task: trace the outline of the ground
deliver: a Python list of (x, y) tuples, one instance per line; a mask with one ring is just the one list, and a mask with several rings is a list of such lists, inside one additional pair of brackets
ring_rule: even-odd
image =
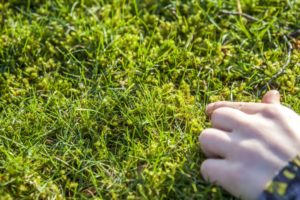
[(205, 158), (196, 139), (203, 129), (210, 126), (204, 111), (207, 103), (220, 100), (241, 101), (259, 101), (264, 93), (271, 88), (280, 90), (284, 104), (300, 112), (300, 65), (298, 61), (300, 57), (298, 34), (300, 11), (300, 2), (295, 0), (226, 0), (181, 0), (49, 0), (0, 0), (0, 199), (197, 199), (228, 200), (234, 198), (219, 188), (204, 182), (199, 171), (201, 163)]

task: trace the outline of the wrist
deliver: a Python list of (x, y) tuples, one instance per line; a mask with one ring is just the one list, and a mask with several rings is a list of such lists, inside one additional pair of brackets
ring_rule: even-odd
[(298, 195), (300, 194), (300, 155), (298, 155), (292, 160), (276, 174), (272, 180), (266, 185), (265, 189), (261, 195), (259, 196), (258, 200), (264, 200), (273, 199), (271, 200), (293, 199)]

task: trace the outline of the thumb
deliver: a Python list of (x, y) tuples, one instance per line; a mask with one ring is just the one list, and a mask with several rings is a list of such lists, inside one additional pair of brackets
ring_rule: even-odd
[(273, 90), (269, 91), (264, 95), (262, 99), (262, 103), (273, 104), (280, 104), (280, 95), (278, 91), (276, 90)]

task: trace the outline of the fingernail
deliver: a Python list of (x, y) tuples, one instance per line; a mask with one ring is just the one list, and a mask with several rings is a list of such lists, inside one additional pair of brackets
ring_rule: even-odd
[(271, 91), (274, 95), (278, 95), (279, 93), (279, 91), (275, 90), (271, 90), (270, 93)]

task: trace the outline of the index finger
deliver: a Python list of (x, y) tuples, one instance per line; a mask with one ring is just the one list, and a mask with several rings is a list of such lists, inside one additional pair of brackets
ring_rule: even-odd
[(261, 111), (267, 106), (270, 104), (263, 103), (245, 102), (237, 102), (219, 101), (221, 102), (217, 102), (209, 104), (206, 108), (206, 113), (210, 116), (216, 109), (224, 107), (227, 107), (240, 110), (241, 111), (248, 114), (255, 114)]

